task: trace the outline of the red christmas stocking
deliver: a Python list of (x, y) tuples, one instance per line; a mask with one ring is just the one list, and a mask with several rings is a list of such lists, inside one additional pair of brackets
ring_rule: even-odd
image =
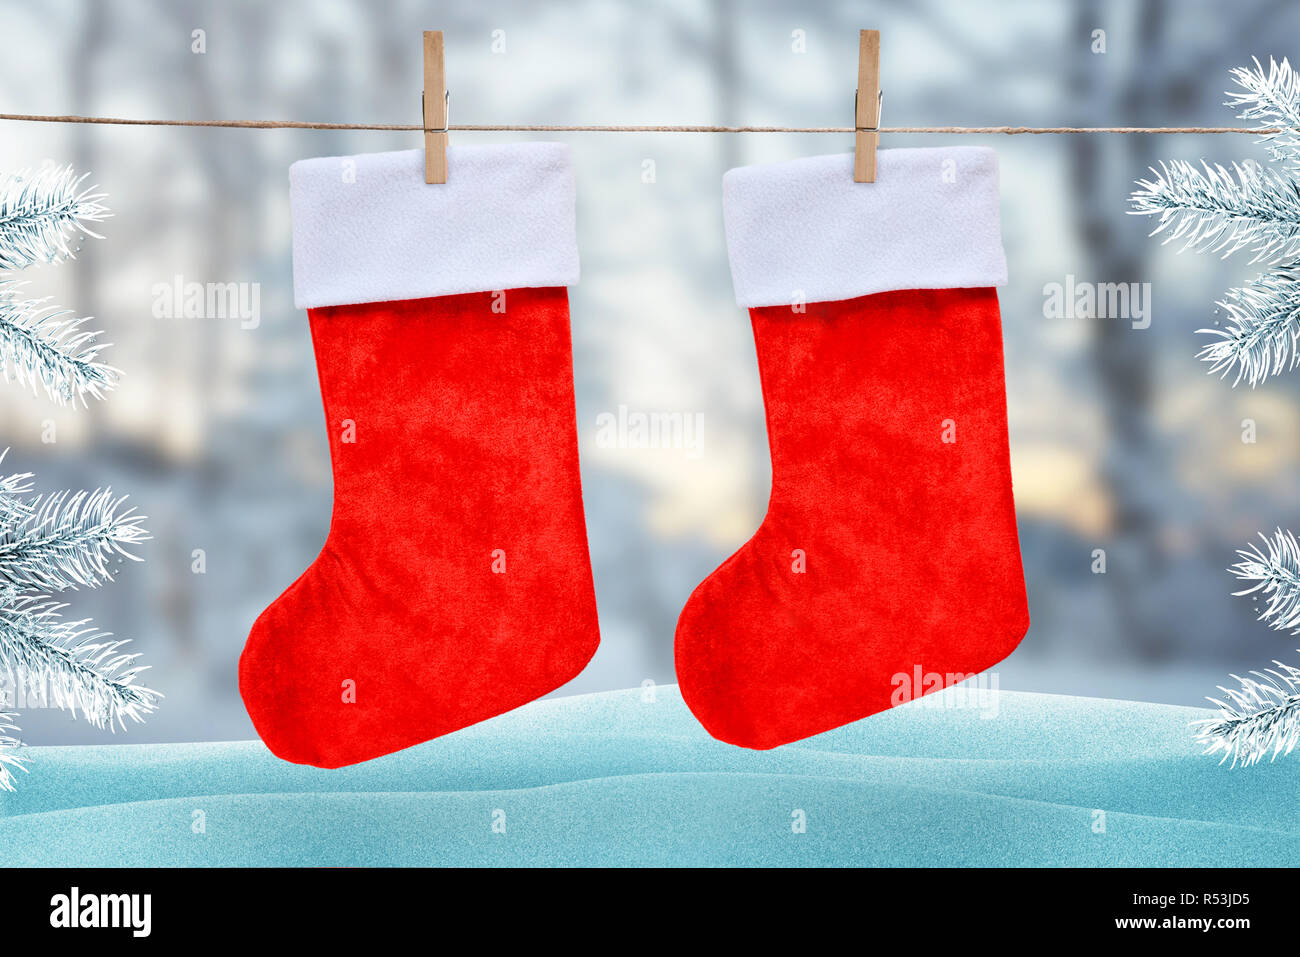
[(695, 590), (679, 618), (675, 664), (684, 700), (714, 738), (750, 748), (770, 748), (851, 722), (987, 669), (1013, 651), (1029, 625), (1011, 487), (999, 310), (994, 286), (1005, 283), (1006, 269), (1000, 239), (996, 158), (987, 148), (881, 150), (876, 184), (853, 183), (851, 156), (829, 156), (730, 171), (724, 179), (724, 215), (737, 302), (750, 308), (767, 417), (773, 477), (768, 511), (756, 534)]
[(256, 620), (240, 662), (240, 689), (250, 716), (267, 747), (286, 760), (331, 768), (367, 760), (470, 725), (533, 700), (575, 677), (597, 649), (598, 630), (580, 489), (566, 286), (578, 279), (573, 175), (566, 147), (553, 143), (451, 149), (447, 185), (425, 185), (423, 150), (307, 160), (291, 168), (295, 300), (309, 311), (334, 475), (334, 504), (330, 532), (318, 559)]

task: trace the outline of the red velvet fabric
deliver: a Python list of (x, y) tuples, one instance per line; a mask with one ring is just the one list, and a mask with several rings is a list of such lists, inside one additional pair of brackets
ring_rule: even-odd
[(685, 702), (715, 739), (763, 750), (843, 725), (990, 667), (1015, 649), (1029, 624), (1011, 487), (1000, 317), (994, 288), (890, 291), (846, 301), (808, 304), (804, 314), (783, 306), (750, 309), (767, 416), (773, 479), (767, 514), (754, 536), (695, 590), (680, 616), (676, 634), (676, 669)]
[(548, 693), (577, 675), (598, 647), (598, 628), (579, 477), (567, 293), (563, 288), (507, 290), (504, 313), (494, 311), (491, 293), (313, 309), (309, 312), (334, 472), (334, 507), (329, 535), (316, 561), (256, 620), (240, 662), (240, 693), (262, 740), (281, 759), (334, 768), (374, 758), (492, 717)]

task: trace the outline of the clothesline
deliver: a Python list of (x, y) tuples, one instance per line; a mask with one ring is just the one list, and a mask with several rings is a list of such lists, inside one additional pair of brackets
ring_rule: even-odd
[[(354, 131), (424, 132), (419, 124), (361, 124), (274, 120), (179, 120), (63, 115), (0, 114), (0, 121), (163, 127), (198, 127), (260, 129), (297, 129)], [(458, 124), (446, 127), (450, 132), (625, 132), (708, 133), (855, 133), (853, 126), (797, 127), (789, 126), (658, 125)], [(962, 127), (954, 126), (900, 126), (878, 128), (880, 134), (998, 134), (1011, 135), (1034, 134), (1267, 134), (1281, 132), (1280, 128), (1230, 127), (1047, 127), (1001, 126)]]

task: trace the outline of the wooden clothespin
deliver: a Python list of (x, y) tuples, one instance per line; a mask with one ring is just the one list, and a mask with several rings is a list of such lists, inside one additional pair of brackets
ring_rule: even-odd
[(860, 30), (858, 80), (855, 110), (855, 146), (854, 181), (860, 183), (874, 183), (876, 176), (876, 153), (878, 145), (881, 110), (881, 95), (879, 83), (879, 65), (880, 35), (878, 30)]
[(426, 184), (445, 184), (447, 180), (448, 110), (448, 97), (446, 88), (443, 33), (439, 31), (423, 31), (424, 82), (422, 110), (426, 161)]

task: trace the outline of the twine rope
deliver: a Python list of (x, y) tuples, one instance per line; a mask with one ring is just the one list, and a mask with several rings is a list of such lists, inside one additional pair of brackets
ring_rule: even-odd
[[(283, 120), (202, 120), (146, 119), (97, 116), (20, 114), (0, 114), (1, 121), (156, 127), (178, 127), (260, 129), (294, 129), (352, 131), (426, 132), (420, 124), (374, 124), (330, 123)], [(603, 132), (630, 133), (652, 132), (677, 133), (855, 133), (855, 126), (796, 127), (792, 126), (644, 125), (585, 124), (581, 125), (542, 124), (455, 124), (446, 129), (455, 132)], [(1003, 135), (1082, 134), (1268, 134), (1282, 132), (1281, 128), (1235, 127), (1138, 127), (1116, 126), (1091, 127), (963, 126), (899, 126), (878, 128), (880, 134), (998, 134)]]

